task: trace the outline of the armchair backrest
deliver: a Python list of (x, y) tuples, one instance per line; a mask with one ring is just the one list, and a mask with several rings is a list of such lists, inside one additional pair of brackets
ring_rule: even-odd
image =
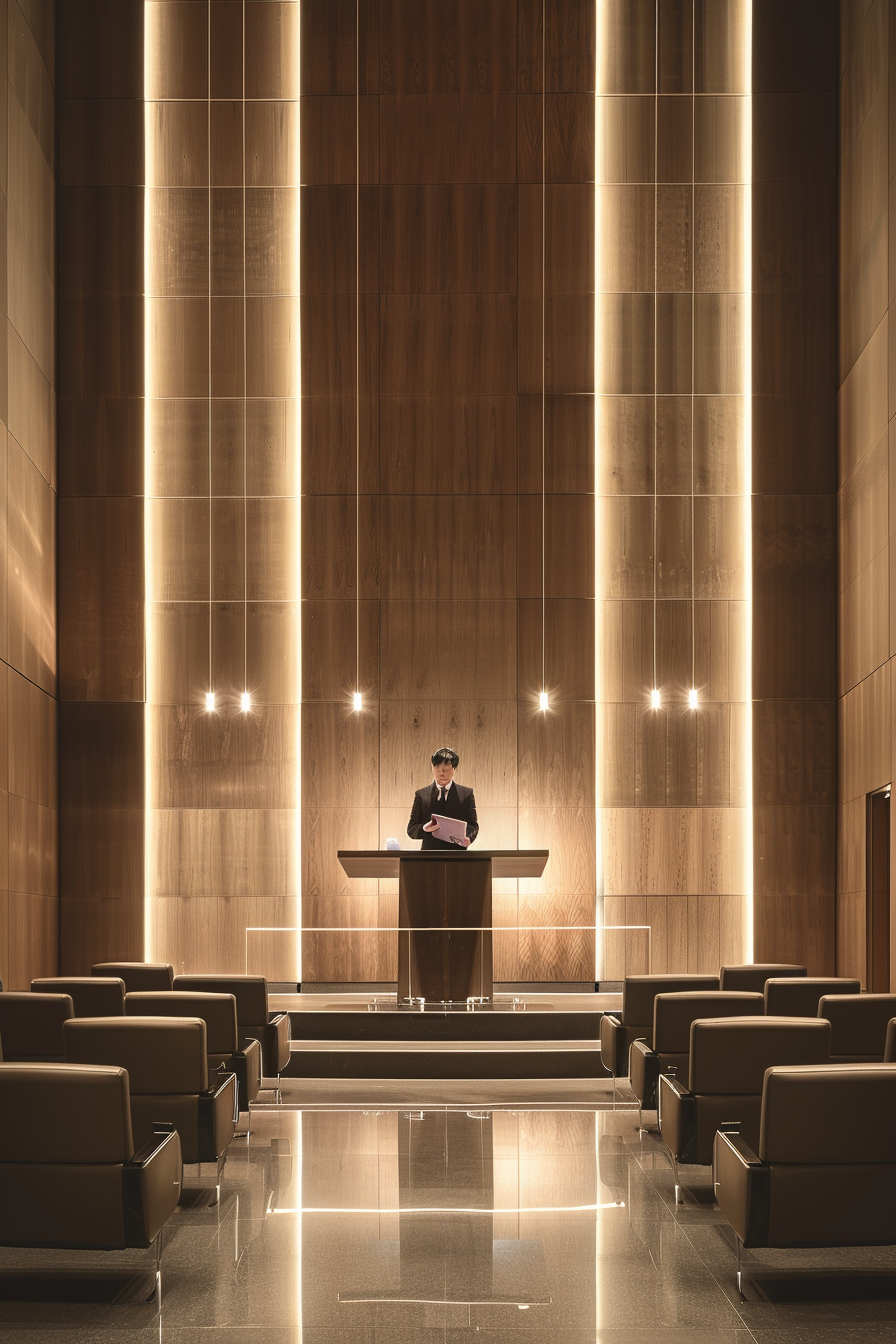
[(648, 1038), (652, 1036), (654, 1016), (654, 1000), (658, 994), (691, 991), (711, 991), (719, 989), (719, 977), (706, 975), (634, 975), (625, 977), (623, 988), (622, 1021), (629, 1028), (643, 1027)]
[(62, 1060), (64, 1055), (63, 1023), (74, 1016), (72, 998), (67, 994), (46, 994), (34, 992), (1, 992), (0, 997), (0, 1041), (3, 1051), (3, 1058), (8, 1062)]
[(174, 981), (174, 989), (187, 992), (200, 992), (232, 994), (236, 1001), (237, 1018), (240, 1025), (245, 1024), (261, 1025), (268, 1020), (268, 1003), (267, 982), (265, 976), (247, 975), (178, 975)]
[(65, 1060), (70, 1063), (115, 1065), (127, 1069), (130, 1095), (154, 1095), (197, 1094), (208, 1089), (208, 1065), (205, 1022), (198, 1018), (142, 1017), (129, 1016), (121, 1019), (75, 1019), (65, 1024)]
[(758, 1156), (762, 1162), (807, 1165), (848, 1165), (896, 1163), (896, 1064), (847, 1064), (843, 1065), (776, 1067), (767, 1072), (763, 1093)]
[(166, 963), (121, 962), (96, 963), (91, 970), (91, 975), (95, 977), (116, 977), (123, 980), (126, 992), (171, 990), (174, 982), (174, 966)]
[(190, 1017), (203, 1019), (206, 1027), (208, 1059), (229, 1057), (240, 1048), (237, 1025), (236, 1002), (232, 994), (197, 993), (174, 990), (167, 992), (130, 992), (125, 999), (127, 1016), (175, 1017), (179, 1018)]
[(803, 978), (770, 978), (765, 985), (765, 1011), (767, 1016), (789, 1016), (816, 1017), (821, 996), (841, 994), (859, 994), (861, 987), (857, 979), (807, 977)]
[(114, 1067), (87, 1067), (63, 1064), (0, 1064), (0, 1151), (3, 1163), (118, 1165), (131, 1160), (134, 1153), (126, 1070)]
[(722, 966), (720, 976), (720, 989), (725, 990), (736, 990), (763, 993), (766, 981), (770, 978), (798, 978), (807, 976), (807, 967), (795, 964), (755, 964)]
[(761, 1095), (766, 1071), (773, 1066), (789, 1064), (825, 1064), (829, 1061), (831, 1036), (830, 1023), (823, 1019), (770, 1018), (763, 1016), (745, 1016), (733, 1018), (699, 1019), (691, 1024), (688, 1086), (691, 1092), (702, 1095)]
[(653, 1047), (656, 1052), (664, 1054), (687, 1055), (690, 1047), (690, 1026), (696, 1019), (756, 1015), (762, 1011), (763, 999), (761, 994), (714, 991), (661, 994), (656, 997), (654, 1011)]
[(889, 1020), (896, 1017), (896, 994), (840, 994), (821, 996), (817, 1015), (830, 1021), (832, 1027), (831, 1056), (868, 1056), (883, 1062)]
[(68, 994), (71, 998), (75, 1017), (124, 1016), (125, 984), (119, 977), (92, 977), (58, 977), (34, 979), (31, 983), (32, 992)]

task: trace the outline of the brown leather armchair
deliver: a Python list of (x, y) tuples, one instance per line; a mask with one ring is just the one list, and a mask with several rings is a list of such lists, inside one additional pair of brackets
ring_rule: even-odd
[(0, 1041), (5, 1062), (40, 1062), (47, 1063), (64, 1062), (63, 1022), (74, 1016), (72, 1000), (68, 994), (46, 994), (31, 992), (1, 992), (0, 997)]
[(864, 1063), (883, 1062), (889, 1021), (896, 1016), (896, 994), (867, 994), (841, 995), (823, 995), (819, 1001), (818, 1016), (830, 1021), (832, 1028), (831, 1063)]
[(600, 1022), (601, 1063), (614, 1079), (629, 1076), (629, 1054), (632, 1043), (642, 1037), (652, 1048), (654, 1003), (657, 994), (677, 992), (719, 990), (719, 977), (706, 975), (633, 975), (626, 977), (623, 984), (622, 1009), (620, 1014), (603, 1013)]
[(98, 977), (117, 977), (124, 981), (126, 992), (172, 990), (174, 980), (174, 966), (166, 963), (124, 962), (108, 962), (92, 965), (91, 976)]
[(237, 1075), (240, 1112), (248, 1112), (251, 1104), (257, 1097), (261, 1084), (261, 1049), (257, 1040), (241, 1037), (237, 1025), (236, 1001), (232, 994), (215, 994), (173, 990), (165, 992), (140, 991), (126, 995), (126, 1011), (128, 1016), (173, 1017), (200, 1017), (206, 1024), (209, 1074), (214, 1074), (223, 1066), (225, 1071)]
[(64, 1031), (67, 1063), (115, 1065), (127, 1070), (134, 1141), (139, 1145), (152, 1136), (156, 1121), (170, 1122), (179, 1132), (184, 1163), (215, 1162), (221, 1167), (234, 1132), (237, 1115), (237, 1085), (234, 1073), (209, 1075), (206, 1024), (200, 1018), (128, 1017), (117, 1019), (75, 1019), (66, 1023)]
[(743, 1248), (798, 1248), (885, 1245), (896, 1244), (896, 1137), (892, 1121), (896, 1110), (896, 1065), (846, 1065), (771, 1068), (765, 1076), (758, 1149), (754, 1150), (737, 1134), (717, 1132), (714, 1145), (713, 1176), (717, 1203), (733, 1228), (736, 1240), (736, 1279), (738, 1290), (742, 1290)]
[(31, 992), (66, 994), (72, 998), (75, 1017), (123, 1016), (125, 1012), (125, 984), (119, 977), (51, 977), (31, 980)]
[(752, 1146), (758, 1146), (762, 1090), (766, 1069), (781, 1064), (827, 1064), (830, 1056), (831, 1028), (827, 1019), (754, 1017), (694, 1020), (690, 1030), (690, 1049), (686, 1076), (660, 1075), (658, 1092), (659, 1130), (672, 1158), (676, 1203), (680, 1202), (679, 1166), (685, 1164), (710, 1165), (716, 1132), (720, 1125), (736, 1122), (743, 1140)]
[(769, 978), (765, 987), (765, 1014), (769, 1016), (786, 1016), (817, 1017), (820, 998), (824, 996), (843, 994), (859, 994), (861, 987), (859, 980), (844, 978), (833, 978), (808, 977), (804, 978)]
[(181, 1191), (182, 1171), (180, 1140), (175, 1130), (155, 1135), (137, 1149), (133, 1141), (126, 1070), (117, 1068), (3, 1063), (0, 1074), (0, 1245), (12, 1247), (113, 1250), (157, 1245), (157, 1275), (163, 1227), (177, 1206)]
[(643, 1040), (635, 1040), (631, 1047), (630, 1084), (639, 1102), (639, 1119), (641, 1109), (654, 1109), (657, 1104), (657, 1085), (660, 1074), (674, 1068), (686, 1076), (687, 1071), (691, 1024), (695, 1019), (755, 1015), (761, 1013), (763, 1005), (762, 994), (711, 991), (706, 992), (670, 993), (657, 995), (654, 1004), (653, 1049)]
[(267, 983), (265, 976), (243, 975), (178, 975), (174, 981), (174, 990), (233, 994), (236, 1001), (239, 1036), (258, 1040), (262, 1050), (262, 1073), (264, 1078), (278, 1078), (290, 1060), (290, 1020), (287, 1013), (273, 1013), (269, 1010)]
[(798, 978), (807, 976), (807, 967), (795, 964), (747, 964), (723, 966), (720, 973), (720, 986), (721, 990), (742, 991), (764, 993), (765, 983), (770, 978)]

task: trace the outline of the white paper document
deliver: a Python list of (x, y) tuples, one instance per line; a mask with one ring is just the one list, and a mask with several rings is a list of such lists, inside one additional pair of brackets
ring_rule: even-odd
[(433, 833), (437, 839), (465, 847), (466, 835), (466, 825), (464, 821), (435, 814), (432, 814), (432, 820), (437, 821), (439, 825), (439, 830)]

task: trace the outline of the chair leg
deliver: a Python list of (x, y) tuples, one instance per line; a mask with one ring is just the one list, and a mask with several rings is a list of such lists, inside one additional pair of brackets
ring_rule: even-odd
[(146, 1302), (155, 1302), (158, 1307), (161, 1308), (161, 1263), (164, 1228), (157, 1235), (153, 1285), (153, 1289), (146, 1299)]
[(744, 1249), (743, 1244), (739, 1237), (735, 1236), (736, 1248), (736, 1287), (739, 1295), (743, 1300), (743, 1253)]
[(672, 1159), (672, 1167), (674, 1182), (674, 1193), (676, 1206), (684, 1203), (681, 1193), (681, 1188), (679, 1178), (677, 1158), (673, 1154)]
[(218, 1159), (216, 1167), (215, 1201), (213, 1207), (219, 1207), (220, 1203), (220, 1196), (223, 1173), (227, 1155), (226, 1150)]

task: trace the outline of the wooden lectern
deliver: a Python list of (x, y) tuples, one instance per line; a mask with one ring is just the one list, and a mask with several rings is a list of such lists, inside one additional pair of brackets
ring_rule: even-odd
[(491, 1000), (493, 988), (492, 957), (492, 878), (541, 877), (548, 859), (548, 850), (518, 851), (479, 851), (469, 850), (339, 851), (337, 857), (349, 878), (399, 879), (398, 1001), (463, 1002), (470, 998)]

